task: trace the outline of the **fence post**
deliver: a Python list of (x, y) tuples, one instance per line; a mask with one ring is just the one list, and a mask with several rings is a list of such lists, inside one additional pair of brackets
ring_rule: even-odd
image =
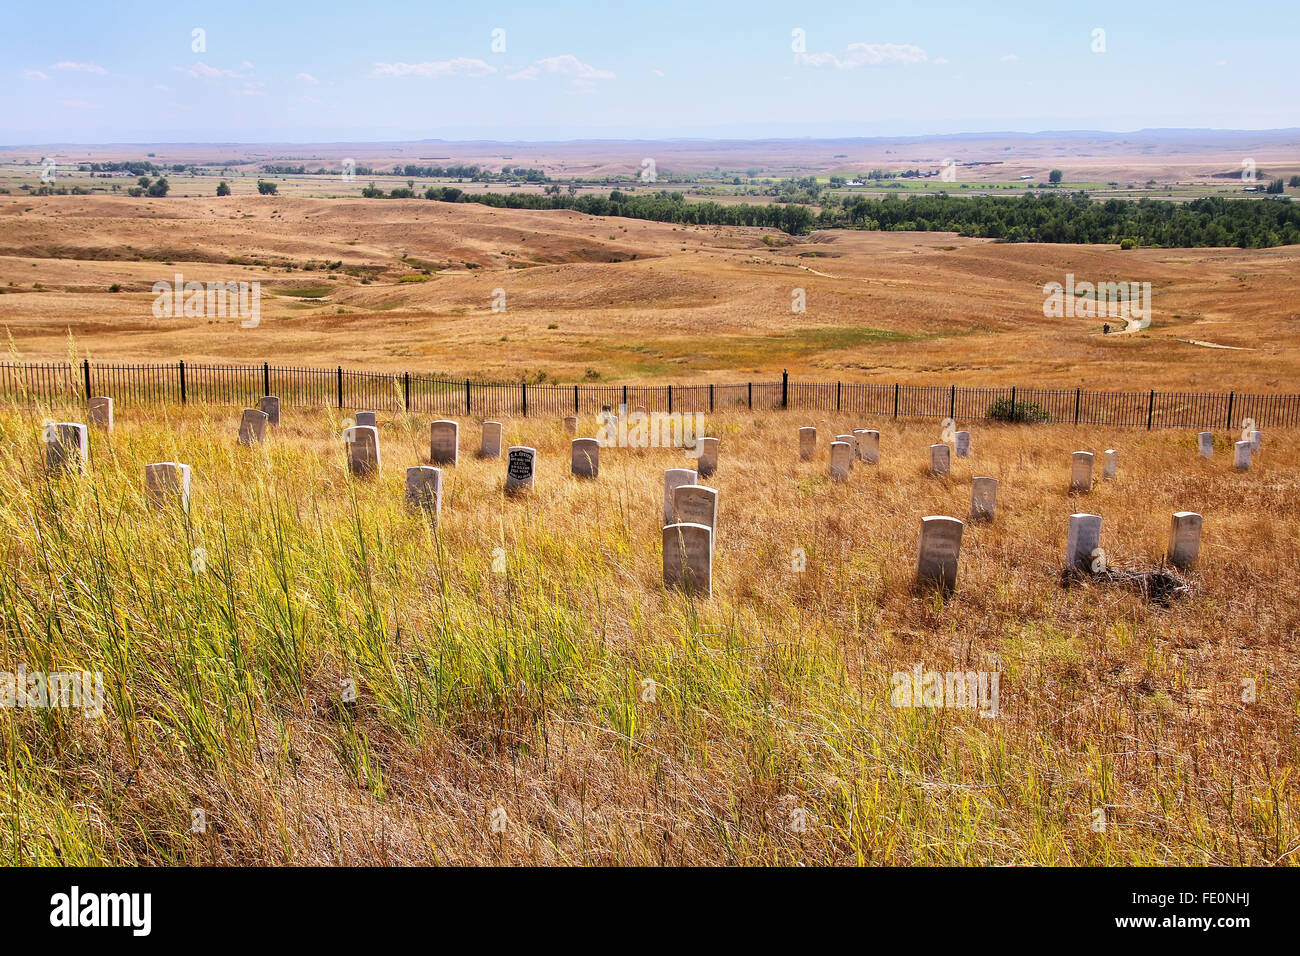
[(1153, 389), (1150, 393), (1147, 427), (1149, 431), (1152, 428), (1155, 398), (1155, 390)]
[(1079, 426), (1080, 418), (1081, 392), (1081, 388), (1076, 388), (1076, 401), (1074, 419), (1075, 426)]
[(337, 404), (340, 409), (343, 408), (344, 401), (343, 398), (343, 371), (340, 365), (337, 369)]
[(955, 384), (951, 386), (950, 401), (950, 413), (949, 418), (955, 419), (955, 406), (956, 388)]
[(91, 397), (90, 365), (88, 359), (83, 359), (83, 367), (85, 392), (88, 402)]
[(263, 378), (264, 390), (263, 394), (267, 396), (271, 395), (270, 379), (269, 372), (269, 364), (264, 361), (263, 370)]
[(626, 384), (622, 386), (622, 403), (625, 413), (628, 402), (628, 387)]
[(185, 404), (187, 400), (185, 365), (184, 361), (180, 359), (179, 364), (180, 399), (182, 404)]
[(574, 407), (575, 415), (579, 413), (579, 386), (575, 384), (573, 388), (574, 392)]
[(523, 417), (527, 417), (527, 383), (523, 382), (521, 385), (522, 405), (522, 413)]
[(838, 380), (836, 384), (837, 388), (836, 395), (836, 409), (838, 413), (841, 410), (842, 388), (842, 383)]
[(714, 386), (711, 382), (709, 385), (709, 409), (711, 413), (714, 411)]
[(466, 416), (469, 416), (471, 412), (471, 384), (470, 379), (466, 378), (465, 383)]
[(782, 408), (784, 409), (788, 408), (788, 370), (783, 370), (782, 379)]
[(749, 382), (747, 385), (747, 393), (748, 407), (752, 412), (753, 404), (753, 383)]
[(894, 392), (894, 407), (893, 416), (896, 420), (898, 418), (899, 408), (900, 384), (896, 382)]
[(1232, 427), (1235, 392), (1230, 392), (1228, 404), (1226, 428), (1231, 429)]
[(1016, 396), (1017, 390), (1014, 385), (1011, 390), (1011, 396), (1010, 421), (1013, 422), (1017, 421), (1016, 402)]
[(668, 412), (671, 413), (673, 409), (672, 385), (670, 383), (667, 387), (667, 396)]

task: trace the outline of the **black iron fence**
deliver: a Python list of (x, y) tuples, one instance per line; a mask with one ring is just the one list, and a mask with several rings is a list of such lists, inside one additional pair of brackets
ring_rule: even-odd
[(779, 381), (696, 385), (546, 385), (473, 383), (404, 372), (372, 372), (259, 365), (108, 364), (85, 361), (78, 363), (0, 363), (0, 400), (27, 404), (87, 401), (92, 396), (111, 396), (118, 404), (207, 403), (251, 406), (263, 395), (279, 395), (284, 406), (332, 405), (340, 408), (397, 411), (468, 417), (595, 414), (605, 406), (684, 412), (782, 409), (851, 412), (873, 417), (979, 419), (1133, 427), (1236, 428), (1248, 417), (1260, 428), (1300, 425), (1300, 395), (1254, 395), (1233, 393), (1101, 392), (1087, 390), (794, 382), (784, 373)]

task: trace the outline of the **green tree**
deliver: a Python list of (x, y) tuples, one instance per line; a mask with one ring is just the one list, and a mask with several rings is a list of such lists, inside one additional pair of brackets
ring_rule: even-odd
[(275, 183), (259, 179), (257, 183), (258, 193), (264, 195), (277, 195), (277, 186)]
[(1049, 173), (1049, 182), (1053, 185), (1059, 185), (1063, 178), (1062, 170), (1054, 169)]
[(227, 182), (223, 179), (219, 183), (216, 189), (216, 196), (227, 196), (231, 195), (231, 190)]
[(155, 197), (165, 197), (170, 187), (168, 181), (165, 177), (159, 177), (147, 190), (148, 195)]

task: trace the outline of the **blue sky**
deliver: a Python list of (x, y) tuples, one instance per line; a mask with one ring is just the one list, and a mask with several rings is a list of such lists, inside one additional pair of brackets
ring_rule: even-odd
[[(1135, 129), (1154, 127), (1300, 128), (1294, 47), (1300, 24), (1300, 3), (1262, 0), (1237, 17), (1231, 4), (1153, 2), (949, 4), (633, 2), (516, 4), (226, 2), (205, 4), (77, 2), (62, 4), (23, 3), (9, 8), (0, 44), (0, 140), (5, 144), (141, 142), (355, 141), (422, 138), (532, 140), (595, 138), (885, 136), (994, 130)], [(1096, 29), (1104, 30), (1105, 52), (1093, 52)], [(504, 30), (504, 52), (492, 49), (495, 29)]]

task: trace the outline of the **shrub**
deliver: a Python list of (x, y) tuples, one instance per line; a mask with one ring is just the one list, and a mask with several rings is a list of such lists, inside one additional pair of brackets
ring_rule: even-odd
[(275, 183), (259, 179), (257, 183), (258, 193), (264, 195), (276, 195), (278, 186)]
[(989, 420), (1011, 423), (1039, 423), (1048, 421), (1050, 417), (1049, 412), (1036, 402), (1013, 401), (1011, 397), (1007, 396), (995, 400), (989, 407), (987, 414)]
[(225, 180), (221, 180), (216, 189), (216, 196), (227, 196), (231, 195), (231, 188)]
[(1127, 237), (1121, 240), (1120, 247), (1123, 250), (1130, 250), (1136, 247), (1137, 243), (1135, 239), (1131, 237)]
[(121, 291), (121, 287), (119, 283), (112, 283), (110, 286), (108, 291), (111, 293), (117, 293)]

